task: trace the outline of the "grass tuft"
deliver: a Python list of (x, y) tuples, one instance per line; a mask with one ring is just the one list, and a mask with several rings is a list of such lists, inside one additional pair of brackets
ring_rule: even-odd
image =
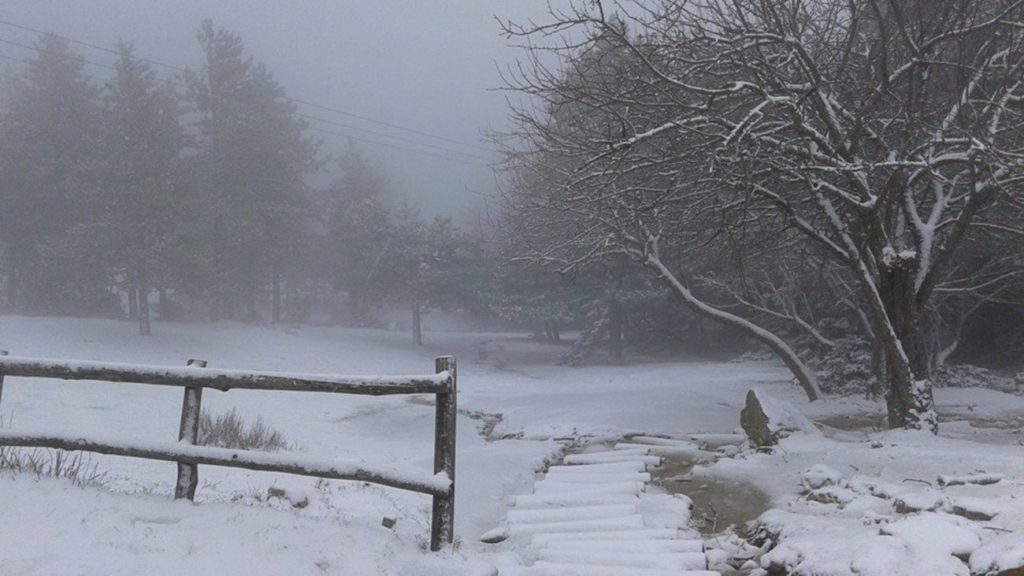
[(65, 479), (80, 487), (105, 485), (107, 480), (105, 473), (100, 471), (89, 455), (79, 452), (35, 448), (31, 450), (11, 447), (0, 447), (0, 470), (7, 470), (17, 473), (35, 474), (39, 479), (44, 477)]
[(201, 414), (197, 444), (204, 446), (211, 446), (236, 449), (272, 451), (282, 450), (291, 448), (291, 444), (282, 433), (272, 428), (260, 417), (251, 425), (247, 425), (234, 409), (214, 417), (205, 411)]

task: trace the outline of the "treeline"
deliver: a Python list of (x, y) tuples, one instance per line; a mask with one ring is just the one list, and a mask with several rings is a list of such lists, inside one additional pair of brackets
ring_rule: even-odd
[[(83, 72), (85, 61), (58, 35), (41, 36), (24, 67), (6, 76), (0, 110), (0, 277), (3, 289), (2, 309), (11, 313), (138, 317), (141, 334), (150, 333), (151, 298), (161, 318), (174, 318), (202, 307), (211, 320), (307, 322), (317, 302), (338, 291), (348, 295), (349, 322), (371, 323), (370, 308), (385, 304), (410, 308), (417, 340), (420, 309), (443, 306), (474, 306), (473, 285), (464, 275), (481, 258), (481, 245), (444, 218), (428, 220), (388, 195), (384, 178), (354, 144), (333, 158), (309, 134), (309, 125), (267, 68), (246, 54), (240, 37), (205, 21), (196, 35), (204, 58), (201, 68), (163, 79), (127, 44), (119, 45), (112, 78), (98, 81)], [(324, 189), (309, 186), (310, 177), (327, 162), (338, 162), (340, 180)]]
[[(445, 217), (426, 218), (391, 192), (386, 177), (354, 143), (336, 152), (311, 137), (308, 121), (266, 67), (246, 54), (241, 37), (206, 21), (196, 34), (204, 63), (197, 69), (162, 78), (129, 44), (120, 44), (111, 78), (98, 80), (84, 72), (85, 61), (61, 36), (40, 36), (32, 57), (4, 78), (0, 112), (0, 310), (7, 313), (137, 318), (141, 335), (151, 333), (151, 318), (303, 323), (322, 322), (382, 327), (382, 310), (405, 309), (413, 338), (420, 343), (423, 312), (433, 309), (460, 311), (527, 330), (540, 340), (561, 343), (563, 330), (583, 330), (565, 357), (579, 363), (598, 350), (621, 359), (625, 350), (666, 351), (683, 342), (706, 342), (702, 324), (674, 309), (667, 292), (614, 266), (563, 274), (518, 257), (516, 229), (505, 219), (484, 217), (467, 232)], [(312, 176), (324, 167), (335, 168), (339, 179), (329, 186), (311, 186)]]

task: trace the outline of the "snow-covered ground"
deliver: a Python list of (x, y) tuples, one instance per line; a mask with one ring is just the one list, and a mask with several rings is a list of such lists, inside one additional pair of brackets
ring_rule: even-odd
[[(807, 404), (784, 370), (772, 362), (650, 362), (621, 366), (563, 367), (553, 363), (563, 350), (515, 335), (429, 332), (426, 347), (414, 347), (405, 333), (331, 328), (265, 328), (230, 324), (156, 324), (153, 338), (136, 337), (131, 324), (113, 321), (0, 317), (0, 347), (14, 355), (183, 366), (190, 357), (207, 360), (211, 367), (346, 374), (415, 374), (432, 372), (436, 355), (455, 354), (460, 373), (456, 546), (442, 555), (423, 552), (429, 524), (429, 497), (387, 488), (202, 466), (196, 505), (171, 500), (175, 465), (112, 457), (92, 457), (107, 478), (104, 489), (72, 487), (66, 482), (0, 474), (0, 564), (3, 575), (98, 574), (490, 574), (492, 564), (509, 564), (508, 552), (479, 543), (479, 537), (506, 517), (510, 495), (529, 491), (538, 469), (564, 449), (566, 438), (612, 438), (635, 432), (679, 436), (697, 432), (734, 432), (747, 390), (755, 385), (793, 403), (812, 418), (860, 417), (881, 407), (856, 399)], [(432, 468), (433, 411), (428, 397), (375, 398), (318, 394), (207, 391), (203, 407), (216, 414), (234, 408), (249, 422), (261, 416), (307, 455)], [(981, 468), (1024, 480), (1024, 448), (1006, 445), (981, 453), (966, 424), (947, 424), (961, 439), (892, 441), (902, 447), (870, 448), (887, 440), (850, 433), (784, 444), (784, 454), (725, 459), (697, 473), (746, 479), (766, 492), (777, 506), (789, 506), (799, 489), (800, 471), (823, 461), (848, 477), (857, 472), (899, 484), (917, 460), (933, 463), (913, 470), (912, 477), (971, 472)], [(176, 438), (181, 398), (180, 389), (122, 384), (7, 379), (0, 412), (6, 427), (163, 442)], [(1024, 415), (1024, 399), (1004, 394), (942, 389), (937, 395), (943, 413), (1001, 418)], [(285, 498), (266, 497), (271, 486), (284, 490)], [(382, 517), (398, 519), (392, 530), (381, 526)], [(481, 434), (501, 416), (487, 439)], [(956, 456), (939, 454), (950, 445)]]

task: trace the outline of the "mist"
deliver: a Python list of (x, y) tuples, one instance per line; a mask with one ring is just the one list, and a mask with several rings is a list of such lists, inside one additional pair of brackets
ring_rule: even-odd
[(7, 0), (0, 13), (0, 571), (3, 575), (358, 574), (485, 576), (772, 575), (981, 576), (1024, 574), (1024, 219), (1024, 0), (360, 0), (295, 2), (234, 0)]
[[(320, 106), (300, 105), (299, 110), (314, 128), (311, 135), (324, 141), (326, 153), (343, 149), (347, 138), (354, 138), (385, 171), (399, 193), (431, 215), (444, 213), (463, 220), (475, 213), (483, 199), (495, 194), (495, 180), (490, 167), (500, 158), (483, 138), (485, 132), (504, 127), (508, 113), (499, 70), (515, 60), (515, 52), (501, 32), (495, 17), (533, 18), (546, 13), (546, 3), (534, 0), (520, 2), (472, 1), (429, 3), (406, 0), (394, 2), (306, 2), (295, 4), (238, 1), (132, 2), (41, 2), (15, 0), (4, 4), (3, 20), (109, 49), (122, 40), (133, 42), (139, 56), (183, 68), (199, 66), (202, 57), (194, 36), (201, 21), (207, 17), (244, 39), (247, 54), (266, 64), (292, 98)], [(37, 33), (2, 24), (2, 40), (31, 46)], [(74, 43), (72, 48), (90, 62), (110, 66), (114, 55)], [(31, 56), (33, 50), (0, 41), (0, 55), (20, 60)], [(87, 64), (84, 72), (99, 79), (109, 77), (110, 69)], [(335, 172), (327, 166), (315, 182), (328, 182)], [(175, 74), (175, 70), (157, 65), (159, 75)], [(20, 63), (5, 59), (4, 65), (17, 70)], [(345, 114), (327, 111), (319, 106), (342, 110)]]

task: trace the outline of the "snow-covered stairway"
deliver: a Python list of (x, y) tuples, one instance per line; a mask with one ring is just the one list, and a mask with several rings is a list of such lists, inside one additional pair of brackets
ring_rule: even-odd
[(719, 572), (709, 571), (700, 535), (690, 527), (691, 501), (684, 496), (655, 493), (646, 489), (652, 477), (649, 470), (661, 464), (663, 455), (698, 452), (697, 445), (684, 441), (658, 438), (634, 437), (628, 442), (616, 444), (613, 449), (603, 446), (565, 457), (563, 464), (550, 467), (544, 477), (534, 484), (534, 493), (515, 497), (505, 525), (490, 531), (480, 539), (486, 542), (510, 541), (525, 565), (500, 569), (500, 576), (716, 576)]

